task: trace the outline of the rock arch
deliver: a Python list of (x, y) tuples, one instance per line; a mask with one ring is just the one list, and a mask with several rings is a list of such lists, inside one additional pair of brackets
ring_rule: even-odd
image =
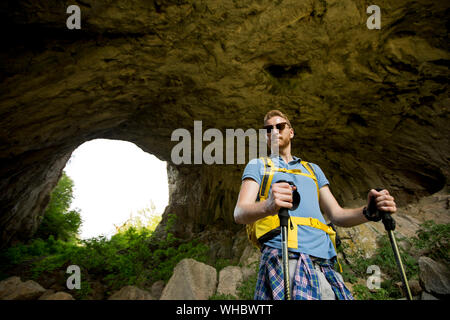
[[(449, 167), (449, 116), (448, 75), (449, 55), (446, 19), (449, 5), (431, 1), (381, 1), (382, 25), (380, 31), (367, 29), (364, 1), (355, 0), (335, 1), (154, 1), (132, 0), (127, 7), (105, 1), (81, 1), (82, 30), (65, 30), (65, 10), (58, 1), (11, 1), (3, 1), (0, 10), (3, 17), (1, 26), (7, 46), (1, 50), (0, 81), (0, 236), (2, 245), (31, 236), (47, 203), (49, 194), (72, 151), (83, 142), (95, 138), (129, 140), (164, 161), (170, 161), (170, 133), (177, 128), (192, 129), (194, 120), (202, 120), (204, 128), (259, 128), (265, 112), (275, 106), (282, 108), (291, 118), (296, 134), (293, 147), (294, 153), (309, 161), (320, 164), (329, 178), (335, 195), (343, 205), (362, 200), (368, 187), (383, 185), (393, 190), (400, 205), (448, 187)], [(233, 223), (232, 212), (239, 188), (243, 166), (169, 165), (170, 201), (166, 213), (176, 213), (184, 223), (181, 232), (187, 235), (215, 222), (227, 228), (240, 228)]]

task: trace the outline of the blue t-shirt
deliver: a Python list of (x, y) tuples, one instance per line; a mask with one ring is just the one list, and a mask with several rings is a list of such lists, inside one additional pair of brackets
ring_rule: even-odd
[[(312, 178), (301, 175), (281, 172), (275, 172), (272, 180), (272, 184), (282, 180), (293, 181), (297, 187), (297, 189), (300, 194), (301, 200), (297, 209), (288, 213), (292, 216), (305, 217), (312, 217), (317, 219), (326, 224), (326, 222), (320, 210), (317, 188), (316, 184)], [(308, 226), (298, 225), (298, 249), (289, 248), (289, 251), (300, 252), (321, 258), (329, 259), (337, 255), (332, 242), (328, 234), (321, 230)], [(251, 178), (259, 184), (261, 184), (264, 174), (264, 165), (261, 159), (257, 158), (250, 161), (245, 168), (242, 179)], [(282, 156), (271, 158), (276, 167), (290, 169), (299, 169), (303, 172), (309, 174), (307, 170), (301, 163), (301, 159), (294, 156), (292, 161), (286, 164)], [(319, 189), (328, 184), (330, 184), (320, 167), (313, 163), (309, 163), (313, 169), (317, 179)], [(281, 249), (281, 236), (280, 234), (264, 243), (268, 246)], [(259, 202), (259, 193), (257, 199)], [(272, 185), (269, 191), (271, 192)]]

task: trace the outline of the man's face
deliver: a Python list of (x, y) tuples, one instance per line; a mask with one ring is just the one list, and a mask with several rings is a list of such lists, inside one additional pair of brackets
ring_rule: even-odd
[[(267, 134), (268, 147), (272, 147), (272, 143), (278, 143), (278, 147), (280, 150), (286, 147), (290, 144), (290, 140), (294, 137), (294, 132), (292, 128), (288, 125), (285, 119), (279, 116), (274, 116), (266, 121), (265, 126), (267, 129), (269, 125), (271, 129)], [(283, 127), (283, 128), (278, 129), (277, 126), (278, 123), (278, 127)], [(283, 126), (284, 123), (284, 127)]]

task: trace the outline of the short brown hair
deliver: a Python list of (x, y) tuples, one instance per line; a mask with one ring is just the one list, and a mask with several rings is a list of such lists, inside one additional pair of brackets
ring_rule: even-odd
[(276, 109), (268, 111), (264, 117), (264, 124), (266, 124), (266, 121), (275, 116), (278, 116), (284, 118), (289, 126), (290, 127), (292, 128), (291, 124), (287, 116), (282, 112), (279, 110)]

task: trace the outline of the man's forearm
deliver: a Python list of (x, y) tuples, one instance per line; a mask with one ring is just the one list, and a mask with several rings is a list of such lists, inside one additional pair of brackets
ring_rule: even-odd
[(344, 208), (336, 215), (334, 221), (331, 221), (336, 225), (342, 227), (351, 227), (362, 224), (368, 222), (368, 221), (365, 217), (362, 212), (364, 207), (360, 207), (358, 208), (348, 209)]
[(236, 223), (243, 224), (249, 224), (267, 216), (269, 209), (267, 206), (266, 201), (260, 201), (262, 202), (257, 202), (249, 204), (240, 204), (235, 207), (234, 216)]

